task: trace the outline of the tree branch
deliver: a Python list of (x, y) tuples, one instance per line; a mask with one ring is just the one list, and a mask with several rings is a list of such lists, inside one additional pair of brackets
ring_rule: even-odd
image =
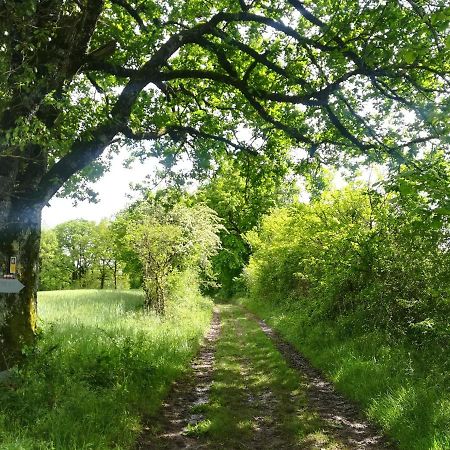
[(121, 131), (124, 135), (126, 137), (133, 140), (156, 140), (166, 136), (176, 140), (178, 139), (180, 134), (189, 135), (196, 138), (212, 140), (223, 143), (236, 150), (243, 151), (257, 157), (258, 153), (249, 146), (240, 143), (236, 143), (222, 136), (202, 131), (190, 126), (168, 125), (156, 131), (134, 132), (127, 126), (122, 128)]
[(297, 0), (288, 0), (289, 4), (290, 4), (306, 19), (312, 24), (317, 26), (322, 29), (326, 29), (327, 25), (313, 14), (305, 7), (301, 1)]
[(130, 78), (137, 75), (139, 71), (136, 69), (126, 68), (111, 62), (96, 60), (92, 61), (89, 61), (83, 66), (82, 71), (83, 72), (95, 71), (107, 74), (116, 76), (120, 78)]
[(342, 123), (328, 104), (324, 108), (331, 122), (340, 133), (340, 134), (365, 153), (370, 149), (374, 146), (365, 144), (353, 135)]
[(142, 31), (147, 31), (147, 28), (139, 14), (131, 5), (124, 0), (111, 0), (112, 3), (117, 5), (123, 8), (137, 23)]

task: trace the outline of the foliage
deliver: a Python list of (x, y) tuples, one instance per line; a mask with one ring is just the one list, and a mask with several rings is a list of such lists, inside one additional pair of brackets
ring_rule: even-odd
[(72, 280), (77, 283), (81, 287), (85, 287), (86, 276), (94, 261), (94, 235), (95, 223), (82, 219), (65, 222), (56, 226), (55, 231), (60, 247), (61, 253), (67, 255), (68, 259), (71, 263), (73, 268), (72, 273)]
[(173, 380), (184, 370), (197, 348), (210, 320), (212, 304), (200, 296), (196, 289), (195, 276), (186, 274), (168, 305), (167, 317), (163, 322), (154, 315), (142, 314), (143, 293), (130, 291), (87, 291), (46, 292), (39, 294), (41, 332), (36, 349), (28, 349), (27, 364), (15, 372), (10, 386), (0, 388), (0, 446), (4, 449), (14, 448), (27, 449), (84, 449), (129, 448), (134, 443), (142, 428), (141, 418), (156, 413)]
[[(41, 169), (35, 172), (35, 200), (48, 200), (63, 185), (77, 197), (90, 194), (84, 180), (97, 179), (108, 164), (93, 161), (117, 138), (130, 141), (146, 139), (155, 142), (150, 150), (137, 146), (136, 155), (154, 154), (170, 164), (178, 160), (181, 149), (190, 152), (195, 160), (194, 173), (209, 170), (217, 157), (229, 152), (262, 153), (269, 157), (290, 147), (299, 146), (311, 155), (334, 156), (337, 151), (377, 158), (387, 155), (400, 159), (414, 153), (422, 142), (445, 137), (448, 131), (447, 111), (448, 64), (450, 48), (448, 6), (444, 0), (419, 4), (415, 2), (317, 2), (305, 5), (297, 0), (245, 3), (226, 0), (210, 3), (173, 0), (151, 1), (138, 6), (122, 1), (61, 2), (29, 0), (21, 3), (6, 1), (1, 4), (0, 15), (2, 19), (0, 68), (10, 75), (0, 80), (1, 155), (9, 165), (19, 156), (26, 156)], [(250, 144), (239, 138), (236, 131), (244, 129), (250, 133)], [(30, 167), (24, 162), (19, 172), (22, 177)], [(404, 121), (406, 109), (410, 112), (408, 121)], [(418, 129), (425, 133), (417, 140)]]
[(218, 279), (223, 297), (228, 297), (233, 294), (234, 278), (240, 274), (250, 255), (250, 248), (244, 234), (259, 224), (261, 218), (275, 206), (292, 202), (296, 192), (293, 179), (289, 178), (289, 170), (286, 165), (283, 169), (281, 162), (277, 163), (266, 158), (261, 158), (258, 163), (247, 156), (233, 161), (223, 160), (211, 180), (204, 184), (195, 194), (195, 201), (204, 202), (218, 214), (225, 228), (220, 232), (221, 244), (221, 249), (212, 259), (213, 270), (218, 274)]
[(53, 230), (44, 230), (42, 236), (42, 243), (40, 271), (40, 290), (54, 290), (68, 288), (77, 288), (98, 287), (102, 289), (106, 286), (117, 287), (118, 279), (122, 285), (124, 281), (119, 274), (120, 268), (117, 261), (118, 252), (116, 247), (112, 228), (110, 223), (103, 221), (98, 224), (84, 220), (78, 219), (59, 224)]
[[(384, 331), (380, 329), (368, 332), (354, 330), (362, 315), (353, 315), (335, 320), (319, 319), (299, 302), (264, 297), (242, 300), (244, 305), (265, 320), (289, 341), (334, 383), (338, 390), (361, 406), (372, 420), (380, 424), (387, 435), (394, 439), (401, 450), (447, 450), (450, 444), (450, 399), (449, 356), (447, 347), (440, 356), (418, 348), (407, 341), (392, 342), (392, 338)], [(368, 316), (361, 317), (368, 322)]]
[[(254, 252), (246, 273), (253, 296), (270, 295), (302, 302), (316, 317), (333, 318), (359, 313), (358, 325), (364, 329), (384, 328), (397, 337), (404, 335), (422, 345), (428, 341), (443, 344), (448, 338), (448, 324), (446, 320), (450, 308), (448, 286), (450, 275), (450, 258), (448, 243), (448, 216), (445, 208), (437, 202), (448, 202), (448, 193), (440, 201), (425, 184), (418, 181), (416, 187), (409, 177), (407, 192), (402, 171), (399, 176), (392, 179), (390, 186), (399, 186), (399, 193), (392, 190), (384, 194), (373, 190), (351, 186), (338, 191), (328, 191), (317, 201), (279, 210), (264, 219), (260, 232), (248, 233)], [(447, 162), (445, 176), (440, 178), (440, 187), (445, 182), (449, 186), (449, 171)]]
[(132, 212), (132, 216), (127, 225), (126, 238), (141, 263), (142, 268), (143, 286), (146, 296), (145, 307), (154, 309), (160, 314), (164, 314), (169, 277), (175, 270), (196, 269), (210, 275), (210, 259), (217, 251), (220, 245), (220, 241), (217, 234), (222, 228), (214, 211), (204, 205), (198, 204), (189, 208), (178, 203), (169, 209), (165, 209), (160, 203), (141, 202)]
[[(0, 338), (11, 361), (16, 361), (22, 342), (32, 343), (34, 335), (41, 210), (56, 193), (71, 194), (77, 199), (95, 196), (87, 181), (97, 179), (108, 166), (111, 159), (98, 160), (101, 154), (113, 157), (120, 144), (130, 144), (133, 157), (157, 156), (170, 169), (183, 155), (191, 158), (194, 176), (209, 174), (223, 158), (244, 153), (304, 168), (311, 160), (340, 162), (354, 156), (372, 160), (409, 161), (425, 148), (440, 145), (448, 149), (449, 73), (450, 38), (447, 1), (357, 2), (353, 0), (304, 2), (299, 0), (273, 1), (233, 1), (167, 0), (136, 2), (125, 0), (47, 0), (3, 1), (0, 5), (0, 79), (0, 262), (16, 256), (20, 262), (20, 276), (27, 287), (11, 300), (0, 294), (1, 316), (11, 318), (0, 326)], [(151, 145), (139, 145), (139, 141), (150, 141)]]
[(269, 321), (333, 380), (342, 391), (363, 405), (370, 416), (381, 424), (400, 444), (402, 449), (446, 449), (449, 443), (450, 365), (450, 331), (448, 318), (450, 314), (450, 294), (448, 284), (450, 277), (449, 217), (450, 167), (446, 156), (439, 152), (432, 152), (416, 162), (414, 170), (402, 166), (399, 172), (391, 174), (389, 180), (372, 188), (354, 184), (338, 190), (327, 190), (309, 204), (300, 204), (275, 210), (263, 219), (261, 227), (247, 235), (254, 251), (244, 275), (251, 299), (245, 303)]
[(58, 238), (55, 230), (43, 230), (41, 240), (40, 267), (40, 276), (39, 285), (41, 290), (60, 290), (70, 287), (72, 280), (72, 275), (75, 267), (73, 262), (68, 255), (64, 254), (58, 241)]
[(103, 219), (96, 227), (93, 240), (94, 259), (97, 267), (98, 275), (97, 275), (100, 281), (100, 289), (103, 289), (108, 279), (112, 278), (115, 288), (117, 288), (118, 276), (118, 271), (117, 250), (113, 236), (112, 224)]

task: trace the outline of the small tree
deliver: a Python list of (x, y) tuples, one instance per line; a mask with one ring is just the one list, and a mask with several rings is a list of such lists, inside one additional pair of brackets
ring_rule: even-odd
[(143, 287), (145, 294), (145, 309), (153, 309), (160, 315), (165, 314), (165, 307), (169, 276), (177, 269), (192, 267), (210, 273), (210, 258), (218, 251), (220, 244), (218, 233), (222, 227), (214, 211), (203, 205), (197, 205), (191, 208), (181, 205), (177, 205), (167, 211), (159, 205), (142, 204), (139, 208), (139, 213), (129, 222), (128, 237), (130, 243), (142, 264), (143, 272)]

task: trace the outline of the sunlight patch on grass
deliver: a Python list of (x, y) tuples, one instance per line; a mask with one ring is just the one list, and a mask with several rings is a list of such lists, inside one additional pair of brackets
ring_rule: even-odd
[(207, 419), (194, 424), (188, 424), (184, 433), (185, 434), (189, 436), (199, 436), (203, 435), (208, 432), (211, 426), (211, 421)]

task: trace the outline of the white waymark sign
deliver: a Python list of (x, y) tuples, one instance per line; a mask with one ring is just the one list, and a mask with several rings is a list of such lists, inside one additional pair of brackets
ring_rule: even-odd
[(0, 279), (0, 293), (18, 293), (25, 287), (19, 280), (15, 279)]

